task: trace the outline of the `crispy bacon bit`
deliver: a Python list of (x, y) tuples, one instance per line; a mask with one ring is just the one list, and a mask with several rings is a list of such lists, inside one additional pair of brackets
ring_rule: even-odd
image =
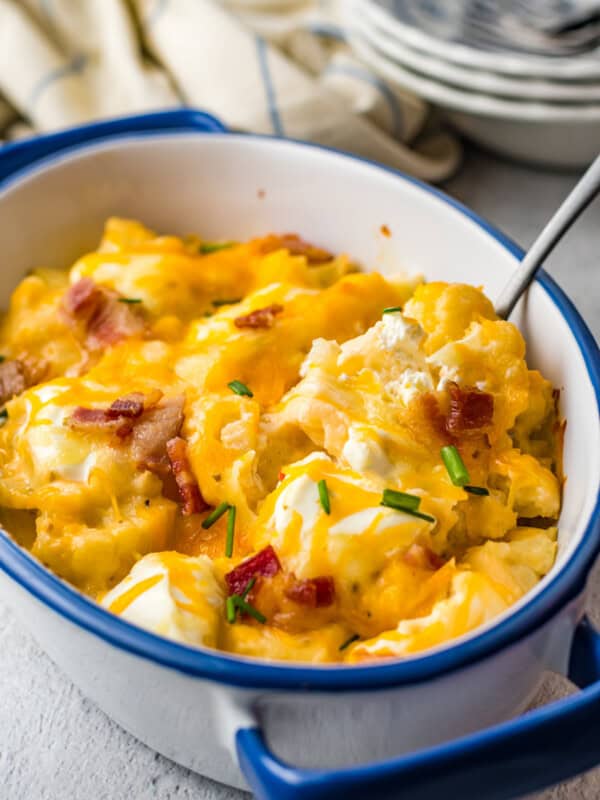
[(403, 555), (402, 560), (409, 565), (415, 567), (422, 569), (437, 570), (445, 563), (443, 559), (430, 549), (414, 542)]
[(454, 440), (452, 435), (450, 435), (446, 427), (446, 418), (439, 406), (438, 400), (433, 393), (426, 393), (420, 396), (420, 401), (422, 405), (425, 415), (434, 431), (444, 443), (451, 444)]
[(325, 607), (330, 605), (334, 602), (335, 594), (335, 589), (333, 577), (329, 576), (322, 576), (304, 580), (295, 580), (286, 588), (285, 593), (288, 598), (297, 603), (303, 605), (313, 608)]
[(269, 253), (281, 249), (287, 249), (291, 255), (304, 255), (309, 263), (315, 264), (322, 263), (332, 260), (332, 254), (325, 250), (315, 246), (305, 241), (296, 234), (284, 234), (282, 235), (272, 235), (266, 238), (262, 244), (262, 252)]
[(241, 563), (224, 576), (229, 590), (229, 594), (241, 594), (254, 576), (271, 577), (278, 573), (281, 569), (281, 565), (273, 548), (269, 545), (254, 556)]
[(283, 306), (279, 304), (272, 304), (272, 305), (259, 309), (253, 311), (246, 315), (240, 316), (234, 319), (235, 326), (239, 328), (271, 328), (275, 320), (275, 316), (284, 311)]
[(127, 395), (114, 401), (109, 408), (95, 408), (77, 407), (67, 421), (71, 428), (84, 428), (103, 427), (114, 431), (119, 438), (126, 438), (133, 430), (134, 421), (141, 416), (144, 410), (144, 395), (136, 392)]
[(494, 400), (493, 395), (470, 387), (464, 389), (452, 381), (448, 386), (450, 397), (449, 411), (446, 420), (446, 428), (449, 433), (456, 436), (462, 436), (479, 433), (493, 422)]
[(117, 399), (111, 405), (107, 412), (110, 419), (123, 417), (133, 419), (140, 417), (144, 410), (144, 395), (138, 392), (134, 392)]
[(65, 294), (62, 301), (62, 313), (69, 324), (83, 327), (87, 347), (91, 350), (100, 350), (109, 345), (113, 345), (127, 337), (140, 335), (144, 332), (145, 324), (138, 311), (130, 305), (119, 302), (119, 294), (105, 287), (98, 286), (90, 278), (84, 277), (70, 287)]
[(17, 360), (6, 360), (0, 364), (0, 404), (4, 404), (13, 397), (21, 393), (30, 385), (27, 376), (25, 367), (21, 361)]
[(83, 316), (91, 315), (97, 303), (99, 288), (90, 278), (84, 277), (76, 283), (71, 285), (63, 297), (62, 304), (62, 309), (67, 315), (74, 316)]
[(178, 436), (183, 420), (184, 395), (167, 398), (159, 405), (148, 408), (146, 403), (146, 410), (135, 422), (131, 446), (132, 454), (140, 469), (148, 469), (162, 476), (167, 476), (170, 472), (169, 460), (166, 451), (166, 445), (168, 441)]
[(202, 496), (195, 477), (192, 471), (187, 454), (187, 443), (182, 437), (175, 437), (166, 442), (166, 448), (168, 456), (182, 502), (182, 513), (187, 516), (207, 510), (209, 506)]

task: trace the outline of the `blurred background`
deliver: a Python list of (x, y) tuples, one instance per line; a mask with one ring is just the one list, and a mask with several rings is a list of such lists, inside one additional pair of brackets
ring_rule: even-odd
[(600, 0), (276, 0), (0, 0), (0, 134), (9, 139), (101, 118), (179, 105), (197, 106), (214, 113), (232, 128), (318, 141), (380, 160), (430, 181), (444, 181), (459, 168), (461, 148), (455, 131), (491, 150), (519, 160), (555, 168), (580, 168), (592, 159), (600, 141)]
[[(357, 153), (437, 184), (487, 218), (526, 248), (600, 148), (600, 0), (279, 0), (0, 0), (0, 143), (101, 118), (178, 106), (205, 108), (233, 129), (309, 140)], [(177, 767), (139, 744), (86, 701), (0, 606), (0, 664), (3, 698), (0, 708), (0, 797), (18, 800), (140, 800), (144, 798), (238, 800), (242, 795)], [(598, 276), (600, 245), (600, 205), (597, 200), (549, 260), (548, 268), (574, 300), (596, 336), (600, 335)], [(541, 794), (537, 800), (596, 800), (600, 795), (599, 770)], [(573, 689), (555, 676), (549, 678), (538, 701), (544, 703)], [(592, 617), (600, 624), (600, 597), (592, 598)]]

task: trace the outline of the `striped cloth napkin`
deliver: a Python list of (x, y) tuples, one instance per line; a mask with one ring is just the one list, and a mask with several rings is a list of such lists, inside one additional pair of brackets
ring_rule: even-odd
[(355, 58), (346, 43), (336, 0), (222, 0), (20, 0), (0, 0), (0, 136), (13, 138), (105, 117), (183, 105), (199, 107), (216, 115), (231, 128), (307, 140), (347, 150), (409, 172), (428, 181), (442, 181), (456, 169), (460, 159), (460, 146), (454, 137), (436, 127), (426, 103), (398, 87), (385, 83)]

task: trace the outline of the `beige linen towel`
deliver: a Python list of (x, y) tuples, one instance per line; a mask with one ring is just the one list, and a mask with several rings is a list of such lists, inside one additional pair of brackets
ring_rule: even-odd
[(461, 150), (454, 137), (431, 126), (427, 104), (398, 87), (383, 82), (355, 58), (346, 43), (336, 0), (297, 1), (293, 0), (231, 0), (226, 4), (208, 0), (0, 0), (0, 129), (7, 138), (64, 127), (94, 119), (184, 105), (198, 107), (217, 115), (228, 127), (314, 141), (378, 160), (434, 182), (448, 177), (458, 166)]

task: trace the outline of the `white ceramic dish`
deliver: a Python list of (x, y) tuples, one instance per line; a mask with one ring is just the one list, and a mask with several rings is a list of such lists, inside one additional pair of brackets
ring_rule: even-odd
[(372, 13), (372, 6), (368, 3), (357, 0), (349, 5), (354, 27), (363, 33), (366, 39), (393, 61), (423, 75), (467, 91), (521, 100), (549, 101), (574, 104), (600, 102), (600, 81), (590, 82), (569, 82), (547, 79), (520, 77), (469, 67), (440, 58), (435, 51), (426, 52), (413, 48), (390, 34), (388, 26), (383, 26), (378, 15)]
[[(425, 53), (435, 53), (439, 58), (468, 67), (523, 77), (544, 77), (567, 81), (596, 79), (600, 77), (600, 58), (597, 50), (589, 54), (565, 58), (543, 57), (525, 54), (491, 51), (473, 48), (457, 42), (450, 41), (434, 36), (419, 28), (403, 21), (401, 13), (394, 13), (396, 0), (365, 0), (373, 14), (390, 33), (401, 42)], [(443, 4), (438, 4), (437, 8), (442, 10)], [(452, 4), (447, 4), (452, 11)]]
[(600, 140), (600, 104), (573, 105), (518, 101), (465, 91), (431, 79), (408, 69), (389, 59), (368, 41), (363, 29), (348, 28), (348, 39), (354, 51), (365, 63), (387, 80), (412, 91), (445, 111), (446, 115), (459, 130), (482, 145), (508, 156), (533, 163), (569, 168), (587, 166), (597, 154)]
[[(553, 570), (530, 595), (492, 625), (448, 646), (408, 660), (358, 667), (321, 667), (253, 661), (170, 642), (116, 618), (50, 574), (0, 531), (0, 593), (51, 656), (102, 709), (149, 746), (192, 769), (234, 786), (251, 785), (259, 797), (286, 800), (392, 798), (401, 789), (416, 800), (440, 796), (477, 800), (485, 781), (487, 800), (501, 800), (545, 785), (600, 761), (600, 637), (581, 619), (585, 601), (585, 581), (600, 546), (600, 420), (600, 369), (598, 349), (574, 308), (547, 276), (541, 276), (514, 314), (529, 343), (529, 360), (562, 389), (562, 411), (568, 420), (565, 445), (566, 484), (560, 527), (559, 557)], [(224, 133), (215, 121), (197, 112), (177, 111), (93, 125), (0, 149), (0, 231), (4, 268), (0, 302), (5, 304), (14, 285), (33, 264), (64, 265), (94, 245), (109, 214), (131, 215), (160, 230), (178, 233), (200, 230), (207, 238), (246, 237), (274, 230), (293, 230), (333, 250), (350, 252), (370, 268), (388, 272), (402, 267), (440, 279), (481, 284), (493, 299), (518, 261), (519, 249), (450, 198), (396, 172), (323, 148), (281, 140)], [(536, 692), (546, 668), (566, 672), (571, 658), (571, 677), (587, 688), (573, 697), (517, 720), (498, 724), (522, 712)], [(378, 230), (387, 223), (393, 236), (384, 240)]]

